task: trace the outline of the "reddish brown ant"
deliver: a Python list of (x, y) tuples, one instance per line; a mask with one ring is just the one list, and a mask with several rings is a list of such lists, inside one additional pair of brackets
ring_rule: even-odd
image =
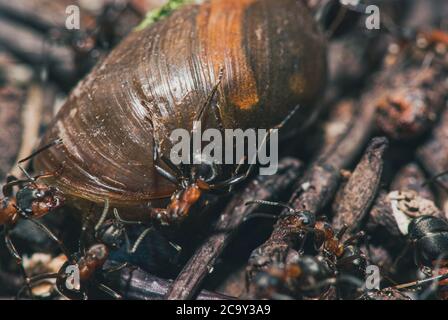
[[(236, 167), (231, 177), (221, 181), (216, 181), (222, 169), (219, 165), (202, 160), (200, 164), (196, 165), (188, 165), (180, 164), (180, 167), (173, 164), (169, 158), (160, 153), (159, 146), (154, 138), (153, 145), (153, 157), (155, 171), (162, 177), (176, 185), (178, 189), (172, 196), (167, 208), (153, 208), (151, 212), (151, 218), (157, 220), (163, 224), (168, 224), (187, 216), (192, 206), (197, 203), (203, 193), (217, 191), (231, 190), (234, 186), (248, 178), (252, 172), (255, 166), (254, 161), (250, 161), (247, 169), (244, 173), (240, 173), (244, 159), (240, 159), (240, 163)], [(207, 108), (210, 106), (218, 124), (219, 130), (224, 131), (220, 114), (216, 107), (211, 106), (212, 101), (217, 92), (223, 77), (223, 67), (221, 67), (218, 79), (207, 99), (201, 107), (195, 118), (193, 123), (202, 121), (204, 115)], [(300, 107), (298, 104), (279, 124), (267, 131), (261, 143), (263, 146), (268, 140), (273, 130), (282, 128), (293, 116)], [(166, 170), (159, 165), (160, 159), (173, 173)], [(154, 126), (151, 119), (147, 118), (153, 130)], [(196, 129), (193, 124), (191, 136)], [(191, 160), (194, 155), (190, 153)]]
[[(4, 198), (0, 199), (0, 225), (3, 225), (3, 229), (4, 237), (7, 249), (17, 262), (28, 284), (29, 281), (22, 265), (22, 258), (16, 249), (11, 239), (10, 232), (20, 219), (25, 219), (31, 222), (44, 232), (59, 245), (64, 254), (67, 252), (61, 241), (43, 224), (37, 220), (52, 211), (62, 206), (64, 202), (64, 198), (61, 192), (56, 188), (47, 185), (37, 181), (40, 179), (56, 175), (54, 174), (47, 174), (31, 177), (20, 164), (51, 147), (62, 143), (62, 139), (58, 139), (41, 148), (29, 156), (19, 161), (18, 165), (26, 177), (26, 179), (20, 180), (13, 176), (9, 176), (6, 183), (2, 189)], [(14, 186), (18, 186), (19, 188), (15, 195), (13, 190)]]
[(347, 229), (345, 225), (337, 234), (329, 223), (323, 220), (316, 221), (314, 214), (305, 210), (296, 210), (288, 205), (283, 203), (260, 200), (247, 201), (245, 205), (257, 204), (261, 204), (285, 208), (289, 211), (287, 214), (298, 219), (291, 219), (291, 223), (297, 226), (298, 229), (303, 230), (304, 233), (309, 232), (313, 232), (315, 235), (315, 245), (317, 249), (320, 249), (323, 254), (328, 257), (334, 257), (340, 260), (340, 262), (345, 263), (352, 259), (356, 259), (354, 256), (349, 259), (344, 256), (347, 252), (347, 248), (358, 239), (364, 236), (364, 232), (360, 232), (344, 241), (341, 240)]
[[(30, 278), (30, 285), (34, 286), (43, 281), (50, 279), (56, 279), (56, 287), (59, 293), (70, 299), (88, 299), (88, 293), (91, 289), (96, 288), (115, 299), (121, 299), (121, 295), (101, 282), (103, 274), (107, 273), (116, 272), (128, 266), (128, 262), (117, 265), (105, 270), (103, 268), (109, 256), (110, 250), (117, 249), (123, 244), (123, 237), (126, 243), (128, 253), (132, 254), (135, 253), (145, 237), (153, 228), (146, 228), (139, 236), (133, 245), (131, 246), (126, 230), (126, 225), (143, 225), (141, 221), (130, 221), (124, 220), (120, 217), (116, 208), (113, 209), (114, 218), (107, 221), (107, 215), (109, 211), (109, 201), (106, 199), (102, 214), (93, 229), (95, 243), (85, 250), (85, 246), (86, 234), (88, 230), (89, 214), (82, 227), (78, 252), (68, 256), (69, 260), (62, 266), (58, 273), (49, 273), (43, 274)], [(23, 289), (18, 292), (18, 298), (22, 295)]]
[[(98, 280), (100, 276), (100, 272), (107, 273), (119, 270), (118, 268), (112, 268), (108, 270), (102, 270), (103, 267), (109, 256), (109, 250), (105, 244), (94, 244), (86, 252), (82, 254), (78, 252), (70, 256), (68, 261), (63, 265), (57, 273), (47, 273), (35, 276), (30, 278), (30, 286), (34, 286), (42, 282), (51, 279), (56, 279), (56, 287), (60, 294), (70, 299), (79, 299), (86, 300), (88, 297), (88, 293), (91, 288), (95, 287), (107, 294), (116, 299), (121, 299), (121, 295)], [(17, 294), (17, 298), (21, 297), (25, 286)]]
[[(246, 205), (255, 204), (262, 204), (281, 207), (287, 209), (286, 215), (290, 216), (288, 226), (293, 226), (307, 235), (311, 232), (314, 236), (314, 245), (319, 253), (317, 257), (320, 262), (315, 264), (325, 270), (326, 279), (324, 283), (333, 281), (346, 282), (338, 288), (341, 294), (347, 294), (350, 288), (345, 283), (355, 284), (357, 289), (365, 276), (366, 259), (358, 247), (352, 244), (365, 235), (363, 231), (352, 236), (345, 240), (342, 240), (345, 233), (348, 227), (344, 226), (337, 234), (328, 222), (322, 220), (316, 221), (313, 213), (305, 210), (296, 210), (286, 204), (261, 200), (247, 201)], [(292, 272), (297, 269), (295, 265), (287, 265), (282, 267), (274, 266), (268, 270), (274, 277), (281, 280), (285, 283), (299, 281), (299, 277), (310, 276), (309, 272), (302, 273)], [(302, 240), (302, 246), (299, 252), (299, 262), (302, 263), (301, 257), (308, 257), (303, 255), (303, 246), (306, 240)], [(318, 278), (324, 277), (320, 274)], [(316, 293), (315, 287), (312, 291)]]

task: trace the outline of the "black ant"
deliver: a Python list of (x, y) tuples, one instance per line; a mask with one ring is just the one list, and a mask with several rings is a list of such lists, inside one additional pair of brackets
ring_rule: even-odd
[[(18, 166), (27, 178), (20, 180), (13, 176), (9, 176), (6, 183), (2, 189), (4, 198), (0, 199), (0, 225), (3, 225), (3, 230), (6, 247), (10, 253), (15, 259), (20, 268), (27, 283), (30, 282), (22, 265), (22, 258), (16, 249), (11, 239), (10, 232), (20, 219), (25, 219), (31, 222), (48, 235), (53, 240), (58, 244), (64, 254), (67, 252), (62, 242), (43, 224), (37, 220), (52, 211), (62, 206), (65, 200), (62, 193), (56, 188), (37, 181), (40, 179), (51, 177), (55, 175), (50, 173), (31, 177), (20, 164), (32, 158), (39, 153), (51, 147), (62, 143), (62, 139), (58, 139), (41, 148), (26, 158), (19, 161)], [(14, 186), (18, 186), (19, 190), (14, 194)]]

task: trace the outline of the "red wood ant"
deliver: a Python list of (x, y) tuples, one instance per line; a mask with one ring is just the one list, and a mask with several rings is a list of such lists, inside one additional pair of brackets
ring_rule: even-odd
[[(47, 273), (35, 276), (30, 278), (29, 285), (34, 286), (49, 279), (56, 279), (56, 287), (60, 294), (70, 299), (87, 299), (89, 291), (93, 286), (116, 299), (121, 299), (121, 295), (98, 280), (100, 271), (105, 273), (117, 271), (116, 267), (108, 270), (102, 270), (103, 267), (109, 256), (109, 250), (105, 244), (94, 244), (84, 253), (79, 252), (69, 256), (69, 260), (63, 265), (57, 273)], [(25, 286), (17, 294), (17, 298), (21, 297)]]
[[(58, 139), (39, 149), (29, 156), (19, 161), (18, 165), (26, 177), (26, 179), (20, 180), (13, 176), (9, 176), (6, 183), (2, 189), (4, 198), (0, 199), (0, 225), (3, 225), (3, 230), (6, 247), (10, 253), (15, 259), (20, 268), (27, 283), (30, 283), (22, 264), (22, 258), (16, 249), (12, 241), (10, 234), (11, 231), (20, 219), (25, 219), (31, 222), (48, 235), (53, 240), (58, 244), (64, 254), (67, 252), (62, 242), (43, 224), (37, 220), (52, 211), (60, 207), (64, 204), (64, 197), (58, 189), (37, 181), (40, 179), (55, 175), (50, 173), (31, 177), (20, 164), (51, 147), (62, 143), (62, 139)], [(19, 189), (14, 196), (14, 186), (18, 186)]]
[[(281, 207), (288, 210), (287, 215), (291, 215), (290, 221), (298, 230), (302, 230), (306, 235), (310, 233), (314, 233), (314, 245), (319, 254), (315, 257), (301, 256), (305, 240), (302, 241), (302, 246), (299, 252), (299, 256), (297, 264), (289, 264), (282, 266), (271, 266), (261, 277), (265, 277), (269, 274), (284, 284), (291, 288), (291, 283), (296, 283), (293, 287), (297, 290), (306, 292), (300, 293), (306, 296), (321, 294), (326, 291), (332, 282), (345, 282), (337, 288), (340, 294), (345, 295), (350, 294), (351, 288), (344, 283), (354, 284), (357, 290), (365, 277), (366, 259), (358, 247), (352, 244), (365, 235), (362, 231), (345, 240), (341, 240), (348, 227), (344, 226), (337, 234), (327, 221), (316, 221), (314, 214), (308, 211), (296, 210), (288, 205), (282, 203), (259, 200), (246, 202), (246, 205), (254, 204), (262, 204)], [(316, 291), (316, 287), (309, 286), (309, 292), (303, 288), (303, 280), (307, 283), (317, 283), (324, 278), (325, 280), (316, 286), (320, 289)], [(314, 273), (310, 271), (317, 271), (309, 265), (313, 264), (324, 273)], [(261, 280), (257, 276), (255, 280), (257, 288)], [(265, 278), (262, 283), (268, 283)]]
[[(142, 225), (143, 223), (139, 221), (130, 221), (124, 220), (120, 217), (117, 208), (113, 209), (114, 218), (110, 220), (106, 219), (109, 212), (109, 201), (106, 199), (102, 214), (93, 229), (95, 243), (85, 250), (86, 234), (88, 232), (89, 216), (87, 218), (82, 227), (78, 252), (68, 256), (69, 260), (61, 267), (58, 273), (49, 273), (43, 274), (30, 278), (30, 285), (34, 286), (41, 282), (50, 279), (56, 279), (56, 287), (59, 293), (70, 299), (80, 299), (84, 300), (88, 299), (89, 291), (95, 288), (115, 299), (122, 299), (121, 295), (102, 283), (103, 275), (109, 273), (116, 272), (128, 266), (128, 263), (124, 263), (113, 266), (107, 269), (103, 269), (111, 250), (117, 249), (122, 246), (124, 240), (126, 244), (128, 253), (132, 254), (136, 252), (145, 237), (153, 228), (151, 227), (145, 229), (138, 237), (131, 247), (126, 228), (127, 225)], [(23, 290), (19, 290), (18, 297), (22, 295)]]

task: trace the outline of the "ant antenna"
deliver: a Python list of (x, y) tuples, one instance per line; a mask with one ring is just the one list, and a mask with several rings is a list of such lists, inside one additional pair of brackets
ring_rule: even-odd
[(26, 161), (31, 159), (40, 153), (52, 147), (63, 143), (63, 142), (62, 138), (58, 138), (56, 139), (44, 146), (38, 149), (30, 155), (28, 157), (24, 158), (17, 162), (20, 164)]
[(117, 209), (115, 208), (114, 207), (113, 212), (114, 216), (117, 221), (123, 224), (130, 224), (128, 225), (135, 224), (140, 225), (143, 223), (140, 221), (134, 221), (124, 220), (119, 214)]
[(54, 146), (58, 145), (62, 143), (62, 138), (58, 138), (44, 146), (38, 149), (30, 155), (23, 159), (19, 160), (17, 165), (18, 167), (30, 182), (35, 182), (35, 178), (31, 177), (31, 176), (21, 164), (24, 162), (29, 160), (33, 158), (40, 153)]
[[(250, 214), (243, 219), (244, 222), (250, 221), (250, 220), (258, 218), (267, 219), (273, 219), (273, 220), (278, 218), (278, 216), (273, 214), (265, 213), (254, 213)], [(248, 205), (247, 203), (246, 205)]]

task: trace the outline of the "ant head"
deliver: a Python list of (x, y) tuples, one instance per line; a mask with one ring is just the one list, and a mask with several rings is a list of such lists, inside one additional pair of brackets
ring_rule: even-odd
[(120, 223), (114, 220), (109, 220), (104, 222), (101, 226), (96, 232), (95, 236), (100, 242), (105, 244), (109, 247), (115, 250), (119, 248), (123, 245), (124, 226)]
[(316, 219), (314, 214), (311, 212), (307, 210), (304, 210), (299, 212), (299, 216), (302, 222), (303, 226), (310, 227), (314, 227), (316, 223)]
[(324, 235), (325, 239), (333, 238), (335, 235), (333, 228), (332, 228), (331, 224), (326, 221), (322, 220), (320, 220), (315, 223), (315, 228), (320, 231)]
[(34, 183), (30, 183), (23, 188), (18, 191), (16, 196), (17, 200), (17, 206), (26, 214), (38, 218), (45, 215), (47, 213), (60, 207), (64, 204), (65, 199), (60, 191), (56, 188), (48, 186), (44, 184)]
[(95, 244), (88, 249), (84, 258), (85, 263), (87, 268), (92, 270), (93, 271), (103, 266), (107, 259), (109, 255), (109, 251), (106, 245), (102, 244)]
[(260, 299), (271, 299), (276, 296), (280, 295), (284, 293), (286, 289), (285, 276), (286, 275), (284, 266), (281, 264), (276, 264), (261, 272), (258, 272), (255, 276), (252, 289), (256, 297)]
[(203, 159), (202, 158), (200, 164), (194, 165), (191, 169), (191, 180), (195, 181), (199, 180), (204, 182), (205, 183), (210, 182), (216, 178), (217, 172), (216, 166), (215, 164)]

